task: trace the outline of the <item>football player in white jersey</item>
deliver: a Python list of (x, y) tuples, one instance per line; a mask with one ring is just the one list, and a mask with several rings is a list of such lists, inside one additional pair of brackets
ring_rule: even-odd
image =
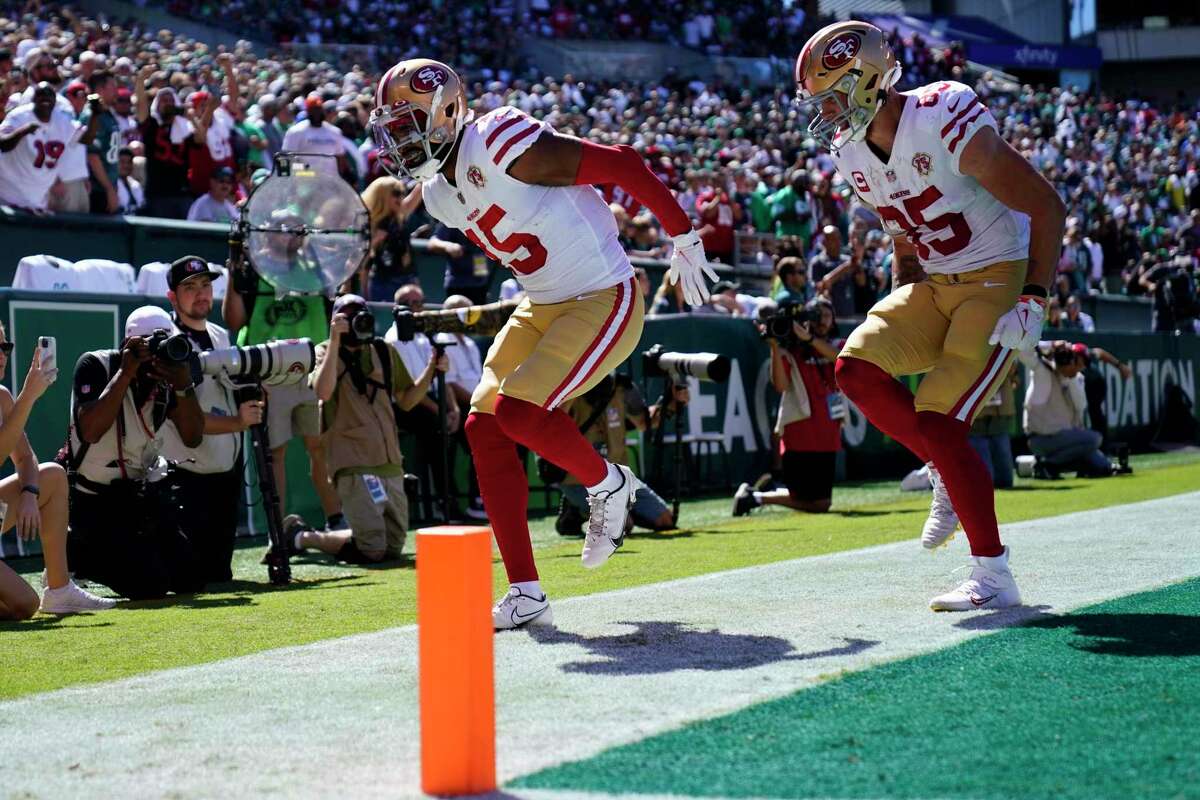
[(395, 64), (380, 80), (370, 123), (383, 165), (395, 175), (420, 179), (426, 208), (441, 222), (459, 229), (493, 259), (514, 271), (527, 295), (490, 347), (465, 427), (486, 509), (512, 586), (492, 611), (497, 629), (551, 622), (550, 607), (538, 582), (527, 523), (528, 484), (516, 447), (521, 443), (577, 477), (588, 490), (590, 517), (581, 558), (586, 567), (600, 566), (622, 544), (637, 479), (629, 469), (602, 459), (562, 409), (571, 399), (586, 392), (629, 356), (641, 336), (643, 307), (630, 262), (619, 243), (614, 216), (593, 185), (618, 185), (652, 211), (673, 239), (672, 279), (681, 283), (688, 303), (701, 305), (709, 295), (704, 275), (716, 280), (686, 213), (632, 147), (605, 147), (560, 134), (516, 108), (500, 107), (476, 119), (468, 108), (461, 79), (449, 66), (429, 59), (412, 59)]
[(35, 86), (32, 103), (16, 107), (0, 125), (0, 202), (34, 211), (46, 211), (49, 191), (58, 178), (58, 167), (68, 148), (77, 143), (87, 144), (95, 134), (96, 122), (85, 127), (56, 107), (56, 94), (51, 84), (43, 82)]
[[(894, 243), (894, 291), (871, 308), (866, 321), (851, 334), (835, 365), (838, 384), (874, 424), (929, 464), (935, 492), (921, 542), (930, 550), (946, 542), (960, 521), (970, 542), (972, 570), (961, 586), (929, 601), (933, 610), (955, 611), (1018, 605), (1021, 599), (1008, 565), (1008, 549), (1000, 541), (989, 472), (967, 441), (971, 421), (1006, 374), (1015, 350), (1031, 348), (1039, 341), (1049, 285), (1059, 256), (1066, 208), (1054, 188), (999, 136), (993, 117), (967, 85), (945, 81), (902, 93), (893, 88), (902, 72), (881, 30), (867, 23), (852, 21), (827, 26), (808, 40), (797, 61), (795, 75), (799, 96), (814, 117), (808, 131), (832, 153), (838, 170), (864, 202), (875, 208)], [(915, 396), (893, 377), (926, 372)]]

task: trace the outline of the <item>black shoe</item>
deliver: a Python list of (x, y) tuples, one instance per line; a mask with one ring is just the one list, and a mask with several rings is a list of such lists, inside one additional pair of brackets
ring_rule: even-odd
[(1039, 460), (1035, 465), (1033, 477), (1036, 479), (1047, 480), (1058, 480), (1062, 477), (1060, 472), (1057, 468)]
[(555, 522), (555, 530), (559, 535), (569, 537), (582, 537), (584, 517), (581, 511), (577, 508), (563, 496), (560, 500), (559, 514)]
[(734, 495), (732, 516), (737, 517), (748, 515), (754, 509), (760, 507), (761, 503), (755, 498), (753, 489), (751, 485), (747, 483), (742, 483)]
[[(282, 536), (285, 549), (289, 558), (303, 552), (301, 548), (296, 547), (295, 542), (296, 534), (314, 529), (307, 524), (301, 516), (296, 514), (290, 514), (282, 520)], [(271, 546), (269, 542), (267, 549), (260, 561), (260, 564), (267, 564)]]
[[(328, 517), (327, 518), (325, 531), (330, 532), (347, 529), (349, 525), (343, 512), (339, 512)], [(297, 515), (291, 515), (289, 518)]]

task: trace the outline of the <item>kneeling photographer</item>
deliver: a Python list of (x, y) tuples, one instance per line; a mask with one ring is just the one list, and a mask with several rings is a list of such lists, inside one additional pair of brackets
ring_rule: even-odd
[[(626, 432), (630, 429), (643, 430), (659, 425), (664, 417), (680, 413), (689, 400), (689, 389), (685, 386), (673, 386), (673, 396), (666, 401), (664, 410), (655, 405), (647, 409), (644, 400), (627, 376), (614, 374), (606, 377), (588, 392), (572, 401), (565, 409), (587, 439), (600, 454), (613, 463), (628, 466)], [(589, 513), (586, 488), (574, 477), (539, 456), (538, 463), (539, 473), (545, 483), (558, 483), (562, 496), (555, 528), (563, 536), (582, 536), (584, 523)], [(668, 504), (644, 482), (640, 482), (634, 496), (634, 503), (630, 512), (633, 525), (650, 530), (670, 530), (676, 526), (676, 520)]]
[[(189, 448), (184, 445), (174, 424), (168, 421), (164, 429), (164, 456), (179, 468), (173, 474), (179, 490), (180, 525), (192, 544), (205, 583), (232, 581), (231, 565), (243, 484), (240, 433), (263, 420), (262, 400), (250, 399), (237, 403), (234, 386), (225, 374), (206, 376), (196, 387), (197, 397), (204, 414), (204, 436), (199, 447)], [(168, 274), (168, 298), (174, 309), (174, 331), (185, 335), (194, 353), (230, 347), (228, 331), (206, 320), (213, 307), (213, 281), (221, 274), (210, 268), (206, 261), (196, 256), (184, 256), (173, 263)]]
[(742, 483), (734, 497), (733, 516), (743, 516), (764, 505), (780, 505), (799, 511), (822, 514), (830, 509), (837, 452), (841, 450), (841, 425), (847, 414), (846, 399), (837, 388), (832, 367), (842, 343), (830, 340), (835, 334), (834, 307), (826, 300), (817, 298), (804, 305), (783, 305), (777, 313), (760, 324), (760, 330), (770, 348), (772, 386), (782, 395), (775, 430), (780, 438), (784, 489), (756, 492), (749, 483)]
[(1075, 470), (1079, 477), (1106, 477), (1114, 474), (1113, 464), (1100, 450), (1103, 434), (1086, 428), (1085, 417), (1088, 407), (1082, 361), (1089, 354), (1086, 345), (1057, 340), (1052, 342), (1042, 342), (1034, 349), (1017, 351), (1017, 357), (1028, 369), (1029, 380), (1024, 401), (1024, 426), (1030, 449), (1036, 458), (1034, 477), (1057, 478), (1062, 471)]
[(161, 598), (169, 592), (184, 593), (199, 591), (205, 585), (190, 542), (179, 526), (174, 486), (162, 452), (164, 424), (173, 422), (184, 447), (201, 445), (205, 418), (197, 399), (186, 343), (168, 336), (174, 325), (167, 313), (154, 305), (135, 309), (127, 320), (121, 349), (83, 353), (75, 368), (68, 447), (68, 474), (71, 491), (68, 558), (77, 575), (108, 586), (117, 594), (132, 599)]
[(434, 354), (414, 382), (396, 350), (374, 335), (375, 321), (363, 297), (347, 293), (335, 301), (328, 340), (316, 347), (315, 368), (308, 379), (321, 403), (321, 417), (325, 454), (335, 489), (349, 525), (350, 531), (320, 532), (291, 525), (286, 528), (294, 551), (313, 547), (351, 563), (377, 562), (389, 558), (399, 558), (405, 543), (409, 519), (402, 458), (392, 401), (405, 411), (416, 405), (428, 390), (435, 372), (448, 370), (447, 356)]

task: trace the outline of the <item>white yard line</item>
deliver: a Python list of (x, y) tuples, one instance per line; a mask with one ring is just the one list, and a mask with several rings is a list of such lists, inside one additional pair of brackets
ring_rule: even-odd
[[(953, 584), (950, 571), (966, 561), (962, 536), (946, 551), (929, 555), (914, 541), (789, 561), (555, 602), (557, 628), (496, 636), (498, 758), (501, 781), (810, 686), (830, 675), (941, 648), (1041, 613), (1056, 613), (1200, 574), (1200, 492), (1168, 498), (1004, 526), (1015, 573), (1029, 607), (1006, 612), (937, 616), (926, 609), (927, 598)], [(420, 794), (415, 629), (409, 626), (0, 702), (0, 796), (211, 797), (406, 797)]]

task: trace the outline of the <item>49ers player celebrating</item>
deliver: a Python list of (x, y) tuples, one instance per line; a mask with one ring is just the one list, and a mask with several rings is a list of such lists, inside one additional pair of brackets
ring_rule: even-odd
[(619, 242), (614, 217), (592, 184), (617, 184), (656, 214), (675, 245), (670, 271), (689, 303), (702, 304), (708, 293), (704, 273), (716, 280), (687, 216), (633, 148), (601, 146), (560, 134), (517, 109), (505, 106), (473, 120), (459, 76), (447, 65), (426, 58), (402, 61), (386, 72), (377, 89), (370, 125), (384, 165), (390, 172), (421, 179), (426, 207), (441, 222), (459, 229), (493, 259), (501, 262), (517, 275), (527, 295), (490, 347), (465, 427), (477, 471), (480, 489), (512, 587), (492, 610), (496, 629), (551, 622), (549, 604), (539, 585), (527, 524), (528, 485), (515, 445), (522, 444), (578, 477), (589, 493), (590, 518), (582, 554), (584, 566), (598, 567), (621, 545), (637, 479), (629, 469), (602, 459), (559, 406), (587, 391), (629, 356), (642, 334), (643, 304), (630, 263)]
[[(1021, 599), (1008, 565), (1008, 548), (1000, 543), (989, 473), (967, 439), (973, 418), (1006, 374), (1015, 349), (1029, 349), (1039, 341), (1048, 287), (1059, 253), (1066, 208), (1052, 186), (997, 134), (995, 120), (970, 88), (958, 82), (940, 82), (902, 93), (893, 88), (902, 72), (881, 30), (861, 21), (826, 26), (808, 41), (797, 60), (795, 77), (801, 99), (815, 115), (808, 130), (830, 150), (839, 172), (863, 201), (875, 208), (894, 243), (894, 291), (871, 309), (866, 321), (851, 334), (835, 365), (838, 384), (875, 425), (930, 464), (934, 494), (921, 542), (930, 550), (944, 544), (961, 520), (971, 547), (972, 569), (967, 580), (951, 592), (931, 599), (930, 607), (943, 612), (1018, 605)], [(915, 397), (892, 376), (925, 373)]]

